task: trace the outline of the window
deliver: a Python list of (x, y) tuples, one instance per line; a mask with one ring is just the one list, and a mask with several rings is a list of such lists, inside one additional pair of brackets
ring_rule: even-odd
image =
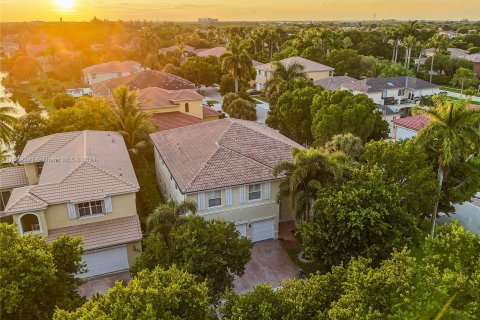
[(406, 89), (399, 89), (398, 92), (398, 96), (404, 96), (405, 90)]
[(36, 166), (37, 176), (40, 176), (42, 172), (44, 164), (44, 162), (39, 162), (35, 164), (37, 165)]
[(189, 111), (189, 103), (185, 103), (185, 112), (188, 113)]
[(0, 192), (0, 211), (4, 211), (7, 204), (10, 197), (10, 191), (3, 191), (5, 192)]
[(80, 217), (84, 217), (96, 215), (105, 213), (104, 212), (104, 208), (103, 201), (98, 200), (100, 201), (94, 201), (76, 204), (77, 208), (78, 214)]
[(221, 191), (219, 190), (215, 191), (212, 191), (208, 193), (208, 206), (209, 208), (222, 206), (221, 205)]
[(92, 74), (92, 79), (96, 79), (96, 74)]
[(20, 224), (22, 229), (22, 233), (32, 232), (41, 231), (40, 226), (39, 220), (36, 214), (26, 214), (20, 217)]
[(385, 90), (382, 91), (382, 96), (380, 97), (385, 98), (387, 97), (387, 91)]
[(257, 200), (261, 198), (261, 185), (259, 184), (255, 184), (253, 185), (249, 185), (248, 194), (248, 200)]

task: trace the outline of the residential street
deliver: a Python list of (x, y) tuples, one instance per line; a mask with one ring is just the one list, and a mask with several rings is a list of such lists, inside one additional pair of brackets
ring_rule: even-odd
[(456, 213), (449, 216), (442, 214), (438, 221), (440, 225), (448, 221), (455, 220), (459, 221), (468, 229), (473, 232), (480, 234), (480, 200), (474, 200), (474, 203), (466, 202), (460, 205), (455, 205)]
[[(461, 94), (456, 92), (446, 91), (448, 96), (456, 98), (468, 98), (463, 94)], [(480, 97), (474, 96), (472, 96), (471, 99), (476, 102), (480, 102)]]

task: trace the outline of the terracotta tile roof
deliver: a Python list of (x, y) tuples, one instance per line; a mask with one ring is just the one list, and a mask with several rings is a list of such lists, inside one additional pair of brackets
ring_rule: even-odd
[(105, 73), (128, 72), (137, 72), (141, 70), (141, 64), (135, 61), (131, 60), (121, 61), (112, 61), (98, 64), (87, 67), (82, 69), (82, 73), (86, 73), (97, 74)]
[[(29, 141), (25, 150), (34, 155), (29, 158), (29, 162), (45, 162), (37, 185), (14, 189), (5, 210), (7, 214), (18, 212), (28, 208), (32, 210), (44, 208), (48, 204), (75, 202), (102, 198), (113, 195), (137, 192), (139, 187), (123, 138), (119, 133), (107, 131), (84, 131), (80, 132), (65, 133), (39, 138), (41, 142), (33, 140)], [(48, 152), (42, 151), (45, 146)]]
[(469, 106), (468, 104), (467, 109), (476, 110), (480, 110), (480, 105), (476, 105), (472, 104), (470, 105)]
[[(277, 61), (287, 67), (296, 63), (301, 65), (305, 68), (303, 70), (304, 72), (327, 71), (331, 71), (336, 70), (333, 68), (301, 57), (296, 56)], [(264, 64), (255, 66), (256, 69), (260, 70), (269, 71), (273, 71), (275, 67), (274, 62)]]
[(28, 181), (26, 176), (24, 166), (16, 166), (13, 167), (0, 168), (0, 189), (7, 189), (21, 187), (28, 185)]
[(103, 248), (138, 241), (142, 239), (139, 219), (137, 215), (133, 215), (131, 216), (104, 221), (96, 222), (55, 229), (50, 229), (47, 237), (47, 241), (53, 241), (63, 235), (69, 235), (75, 237), (80, 237), (84, 240), (82, 246), (85, 251)]
[(430, 120), (427, 116), (421, 115), (415, 115), (417, 116), (412, 116), (393, 120), (393, 124), (397, 126), (403, 127), (408, 129), (416, 131), (420, 131), (424, 126), (430, 122)]
[(150, 87), (158, 87), (164, 89), (170, 90), (191, 89), (195, 89), (195, 84), (178, 76), (168, 73), (155, 70), (147, 70), (123, 77), (100, 82), (92, 85), (92, 90), (95, 95), (108, 95), (109, 92), (120, 86), (127, 86), (130, 91), (144, 89)]
[(155, 87), (151, 87), (140, 90), (138, 94), (138, 100), (142, 105), (144, 109), (160, 108), (165, 107), (170, 107), (180, 101), (202, 100), (204, 97), (195, 91), (187, 89), (181, 90), (166, 90), (161, 88)]
[(156, 126), (158, 131), (168, 130), (176, 128), (183, 127), (190, 125), (202, 123), (204, 122), (202, 119), (176, 111), (177, 112), (156, 113), (151, 115), (150, 119)]
[(228, 118), (151, 134), (151, 139), (182, 192), (186, 193), (277, 179), (272, 174), (272, 169), (279, 161), (292, 161), (291, 148), (304, 148), (267, 126), (254, 122)]
[(210, 117), (219, 117), (220, 115), (220, 113), (211, 107), (207, 106), (202, 106), (203, 112), (203, 118)]
[(219, 46), (221, 47), (217, 47), (205, 49), (196, 49), (195, 52), (198, 55), (196, 56), (203, 57), (212, 56), (219, 57), (225, 53), (226, 51), (227, 53), (227, 48), (223, 47)]

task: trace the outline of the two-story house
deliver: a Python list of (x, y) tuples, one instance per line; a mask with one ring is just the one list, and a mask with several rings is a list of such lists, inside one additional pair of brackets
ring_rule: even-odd
[[(283, 65), (287, 68), (294, 64), (298, 64), (303, 66), (303, 72), (306, 73), (306, 77), (314, 81), (327, 78), (333, 76), (335, 68), (330, 67), (301, 57), (295, 56), (281, 60), (277, 61), (279, 63)], [(256, 90), (260, 91), (264, 89), (267, 82), (271, 79), (273, 74), (275, 71), (275, 65), (274, 61), (269, 63), (253, 66), (256, 71)]]
[(281, 161), (293, 161), (291, 153), (292, 148), (304, 149), (302, 146), (264, 125), (254, 122), (228, 118), (150, 134), (154, 145), (157, 182), (165, 198), (180, 201), (188, 199), (197, 203), (198, 214), (208, 219), (222, 219), (234, 222), (240, 234), (249, 238), (254, 242), (278, 237), (278, 223), (294, 219), (288, 198), (282, 197), (277, 203), (276, 198), (282, 177), (275, 177), (272, 173), (272, 168)]
[(55, 134), (28, 141), (19, 160), (20, 166), (2, 169), (0, 173), (0, 187), (3, 206), (2, 217), (11, 216), (21, 235), (32, 234), (45, 237), (47, 241), (52, 241), (64, 234), (83, 238), (84, 259), (89, 272), (80, 276), (85, 278), (128, 270), (135, 260), (141, 249), (142, 235), (138, 216), (136, 212), (136, 196), (139, 186), (122, 136), (118, 132), (98, 131), (82, 131)]
[(90, 85), (100, 82), (130, 75), (138, 72), (142, 70), (141, 64), (135, 61), (131, 60), (121, 61), (112, 61), (98, 64), (87, 67), (82, 70), (82, 79), (85, 84)]

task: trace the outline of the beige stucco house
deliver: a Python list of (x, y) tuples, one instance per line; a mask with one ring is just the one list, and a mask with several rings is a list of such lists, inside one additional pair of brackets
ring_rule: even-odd
[(84, 131), (54, 134), (28, 141), (19, 160), (21, 166), (5, 168), (0, 170), (0, 187), (2, 198), (7, 200), (1, 216), (11, 216), (21, 235), (32, 234), (42, 236), (51, 242), (63, 234), (82, 237), (84, 253), (83, 257), (89, 271), (80, 276), (86, 278), (111, 273), (128, 270), (140, 252), (142, 235), (135, 202), (136, 196), (139, 186), (122, 136), (118, 132), (96, 131)]
[(165, 198), (180, 201), (189, 199), (197, 203), (198, 214), (208, 219), (222, 219), (234, 222), (239, 232), (253, 241), (259, 241), (278, 237), (278, 222), (294, 220), (288, 199), (282, 198), (278, 203), (276, 199), (281, 178), (273, 176), (272, 169), (280, 161), (292, 161), (291, 149), (303, 147), (268, 127), (255, 122), (228, 118), (155, 133), (151, 135), (154, 146), (157, 180), (158, 185)]
[[(282, 64), (287, 68), (294, 64), (299, 64), (303, 66), (303, 72), (305, 72), (308, 78), (314, 81), (322, 79), (327, 78), (333, 75), (335, 69), (331, 67), (300, 57), (294, 56), (282, 60), (276, 61)], [(271, 78), (275, 70), (275, 62), (269, 62), (271, 63), (262, 64), (254, 66), (256, 73), (256, 90), (260, 91), (264, 89), (266, 84)]]
[(121, 61), (112, 61), (98, 64), (87, 67), (82, 70), (82, 79), (85, 84), (90, 85), (109, 80), (119, 78), (130, 75), (134, 74), (143, 70), (140, 63), (132, 60)]

